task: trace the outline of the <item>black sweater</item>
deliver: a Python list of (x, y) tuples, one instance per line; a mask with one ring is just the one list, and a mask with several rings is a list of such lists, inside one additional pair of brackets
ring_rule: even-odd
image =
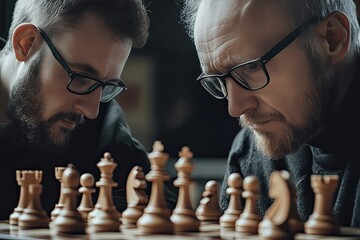
[[(67, 166), (68, 162), (74, 164), (80, 174), (88, 172), (94, 175), (96, 182), (100, 177), (100, 172), (96, 165), (98, 163), (105, 152), (110, 152), (117, 165), (114, 171), (113, 180), (119, 184), (114, 190), (114, 203), (119, 211), (123, 211), (126, 207), (125, 187), (128, 174), (135, 165), (141, 166), (146, 174), (150, 169), (150, 164), (145, 149), (137, 140), (133, 138), (124, 117), (122, 110), (115, 100), (108, 103), (102, 103), (100, 109), (99, 117), (95, 120), (87, 120), (74, 131), (70, 144), (65, 150), (60, 153), (50, 152), (40, 146), (31, 145), (25, 141), (18, 129), (13, 123), (4, 124), (0, 124), (0, 191), (1, 195), (0, 200), (0, 219), (8, 219), (10, 214), (18, 204), (20, 187), (17, 184), (15, 174), (16, 170), (43, 170), (43, 191), (41, 196), (44, 209), (50, 214), (59, 199), (59, 193), (60, 183), (55, 177), (54, 172), (54, 168), (58, 166)], [(170, 207), (175, 207), (176, 196), (166, 190), (166, 198)], [(94, 187), (97, 193), (93, 194), (95, 204), (97, 198), (98, 188)], [(150, 183), (147, 189), (150, 194)]]

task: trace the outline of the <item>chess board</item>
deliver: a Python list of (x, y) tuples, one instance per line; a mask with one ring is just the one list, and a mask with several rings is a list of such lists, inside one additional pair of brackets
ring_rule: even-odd
[[(65, 234), (59, 235), (52, 232), (51, 229), (46, 228), (32, 229), (21, 229), (17, 226), (9, 225), (7, 221), (2, 221), (0, 224), (0, 239), (19, 239), (23, 240), (40, 239), (55, 239), (59, 240), (78, 239), (114, 240), (119, 239), (146, 239), (151, 240), (172, 239), (176, 240), (187, 239), (230, 239), (237, 239), (252, 240), (261, 239), (258, 235), (246, 236), (232, 230), (222, 228), (217, 224), (204, 224), (200, 226), (200, 232), (186, 232), (170, 234), (143, 234), (136, 228), (124, 228), (121, 226), (119, 232), (104, 232), (80, 234)], [(295, 240), (313, 240), (317, 239), (328, 240), (338, 240), (342, 239), (351, 240), (360, 239), (360, 229), (352, 228), (342, 228), (339, 236), (326, 236), (312, 235), (300, 233), (295, 236)]]

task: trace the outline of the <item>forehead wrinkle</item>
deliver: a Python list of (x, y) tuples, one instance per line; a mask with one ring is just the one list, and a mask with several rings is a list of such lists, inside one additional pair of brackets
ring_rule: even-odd
[[(235, 44), (240, 41), (241, 43), (241, 36), (230, 36), (227, 40), (223, 41), (219, 41), (222, 43), (220, 46), (214, 45), (209, 42), (198, 43), (201, 45), (198, 49), (198, 54), (201, 61), (207, 71), (212, 70), (212, 71), (216, 70), (217, 72), (221, 72), (229, 70), (230, 68), (234, 66), (234, 63), (237, 64), (244, 62), (244, 59), (251, 59), (243, 52), (238, 52), (234, 53), (231, 47), (233, 43)], [(224, 37), (223, 35), (219, 37)], [(213, 38), (212, 42), (215, 40)]]
[(213, 56), (206, 53), (199, 53), (199, 59), (201, 59), (201, 67), (204, 73), (222, 73), (228, 70), (232, 67), (232, 64), (231, 64), (233, 55), (223, 52), (222, 54), (214, 55)]

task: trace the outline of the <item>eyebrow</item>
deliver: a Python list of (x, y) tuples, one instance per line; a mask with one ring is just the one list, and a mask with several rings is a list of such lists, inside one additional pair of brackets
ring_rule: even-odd
[(90, 73), (92, 75), (97, 77), (98, 78), (99, 78), (99, 74), (100, 75), (97, 69), (96, 69), (90, 65), (89, 64), (77, 63), (68, 63), (68, 65), (76, 68), (82, 71)]

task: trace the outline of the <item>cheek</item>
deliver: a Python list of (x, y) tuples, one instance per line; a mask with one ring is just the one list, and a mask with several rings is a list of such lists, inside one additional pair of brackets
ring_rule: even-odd
[(43, 96), (44, 100), (45, 107), (44, 118), (48, 119), (55, 114), (61, 111), (65, 111), (69, 101), (71, 99), (70, 92), (66, 89), (69, 77), (59, 64), (55, 64), (51, 62), (43, 61), (46, 63), (42, 65), (42, 70), (40, 75), (41, 87), (41, 95)]
[(286, 57), (282, 57), (280, 61), (268, 62), (269, 66), (270, 82), (268, 86), (271, 93), (265, 101), (284, 116), (287, 121), (296, 126), (302, 125), (306, 116), (306, 111), (308, 107), (307, 96), (309, 95), (311, 79), (311, 70), (309, 66), (308, 61), (304, 53), (299, 51), (294, 54), (290, 51)]

